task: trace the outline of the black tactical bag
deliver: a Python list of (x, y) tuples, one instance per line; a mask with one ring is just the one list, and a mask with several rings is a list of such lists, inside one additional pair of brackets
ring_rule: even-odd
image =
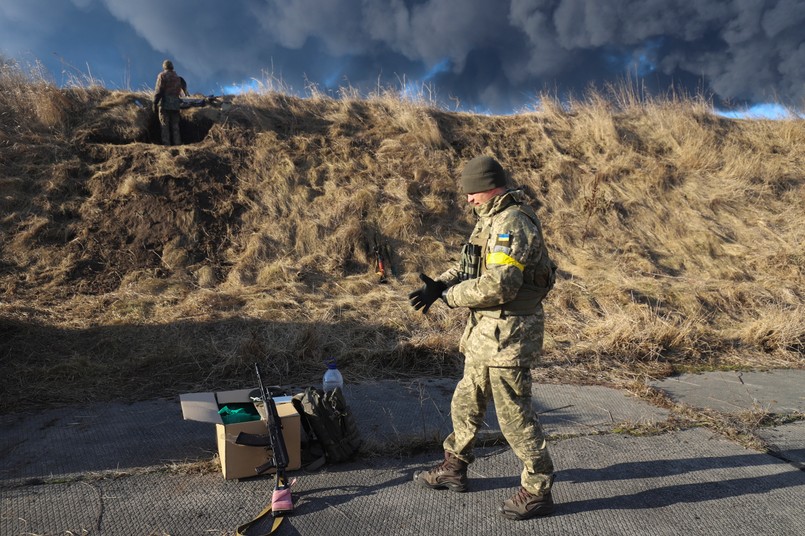
[(325, 462), (337, 463), (349, 460), (356, 454), (361, 444), (361, 440), (354, 417), (351, 413), (340, 388), (326, 392), (309, 386), (305, 391), (294, 396), (293, 403), (300, 417), (303, 428), (308, 439), (307, 444), (303, 444), (303, 462), (308, 464), (308, 470), (320, 466)]

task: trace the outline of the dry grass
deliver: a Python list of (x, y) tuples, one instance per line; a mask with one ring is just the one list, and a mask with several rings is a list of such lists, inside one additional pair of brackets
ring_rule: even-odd
[[(189, 390), (241, 386), (250, 379), (249, 362), (263, 359), (275, 383), (295, 384), (317, 381), (325, 356), (338, 356), (348, 380), (400, 375), (453, 374), (460, 361), (456, 347), (466, 316), (437, 304), (425, 318), (408, 307), (406, 294), (418, 285), (417, 272), (436, 274), (455, 261), (474, 219), (456, 189), (456, 178), (463, 162), (481, 153), (498, 156), (537, 206), (552, 254), (560, 268), (560, 281), (547, 301), (546, 353), (534, 374), (539, 380), (618, 384), (690, 369), (752, 367), (802, 367), (805, 332), (803, 268), (805, 264), (805, 121), (726, 120), (710, 114), (705, 100), (694, 98), (645, 99), (626, 89), (592, 95), (568, 105), (544, 95), (536, 109), (505, 117), (446, 112), (421, 95), (413, 99), (388, 89), (363, 97), (348, 89), (333, 98), (312, 90), (309, 98), (292, 97), (274, 87), (229, 99), (225, 107), (189, 109), (183, 114), (189, 144), (173, 149), (152, 144), (158, 134), (147, 94), (109, 91), (95, 86), (62, 88), (6, 64), (0, 74), (0, 279), (0, 357), (5, 372), (2, 387), (14, 399), (34, 403), (45, 391), (54, 403), (170, 395)], [(378, 285), (373, 249), (386, 244), (393, 276)]]
[(757, 433), (761, 429), (805, 420), (805, 414), (798, 412), (776, 414), (757, 404), (750, 409), (737, 412), (726, 413), (707, 408), (698, 408), (672, 401), (666, 393), (641, 382), (624, 383), (622, 387), (657, 406), (668, 409), (671, 413), (666, 421), (655, 423), (618, 423), (612, 432), (638, 436), (659, 434), (694, 427), (705, 427), (750, 449), (777, 454), (772, 446)]

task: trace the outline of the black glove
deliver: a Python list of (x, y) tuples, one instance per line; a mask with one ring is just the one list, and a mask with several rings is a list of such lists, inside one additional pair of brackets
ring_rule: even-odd
[(410, 293), (408, 297), (411, 304), (415, 310), (422, 309), (423, 314), (426, 314), (430, 307), (437, 299), (441, 297), (442, 293), (447, 287), (445, 283), (440, 281), (436, 281), (424, 274), (420, 274), (420, 278), (425, 284), (423, 287)]

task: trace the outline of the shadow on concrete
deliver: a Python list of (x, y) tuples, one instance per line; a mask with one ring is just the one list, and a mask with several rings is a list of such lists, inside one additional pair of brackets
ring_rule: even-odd
[[(566, 515), (599, 510), (616, 510), (649, 509), (688, 503), (695, 503), (751, 495), (761, 495), (773, 490), (803, 486), (805, 482), (801, 472), (787, 470), (779, 474), (705, 482), (700, 482), (659, 486), (632, 494), (621, 495), (616, 492), (622, 486), (616, 483), (612, 487), (613, 493), (611, 497), (565, 502), (557, 505), (556, 515)], [(558, 473), (556, 482), (559, 486), (568, 482), (611, 481), (615, 482), (636, 479), (659, 479), (701, 471), (745, 468), (749, 466), (783, 464), (779, 460), (764, 454), (738, 456), (663, 460), (618, 464), (601, 469), (570, 469)]]
[(561, 480), (568, 482), (591, 482), (627, 480), (664, 477), (679, 475), (700, 471), (714, 469), (721, 469), (780, 464), (779, 459), (760, 453), (739, 456), (721, 457), (706, 457), (672, 460), (659, 460), (652, 462), (631, 462), (616, 464), (603, 469), (569, 469), (561, 472)]

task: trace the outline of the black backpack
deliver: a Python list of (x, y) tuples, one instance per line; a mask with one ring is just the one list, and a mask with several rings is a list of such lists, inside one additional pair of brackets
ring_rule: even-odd
[(319, 468), (324, 462), (335, 463), (347, 461), (353, 457), (360, 448), (361, 440), (354, 417), (351, 413), (340, 388), (326, 392), (309, 386), (305, 391), (294, 396), (292, 401), (300, 417), (302, 425), (308, 439), (307, 444), (302, 443), (303, 461), (308, 469)]

